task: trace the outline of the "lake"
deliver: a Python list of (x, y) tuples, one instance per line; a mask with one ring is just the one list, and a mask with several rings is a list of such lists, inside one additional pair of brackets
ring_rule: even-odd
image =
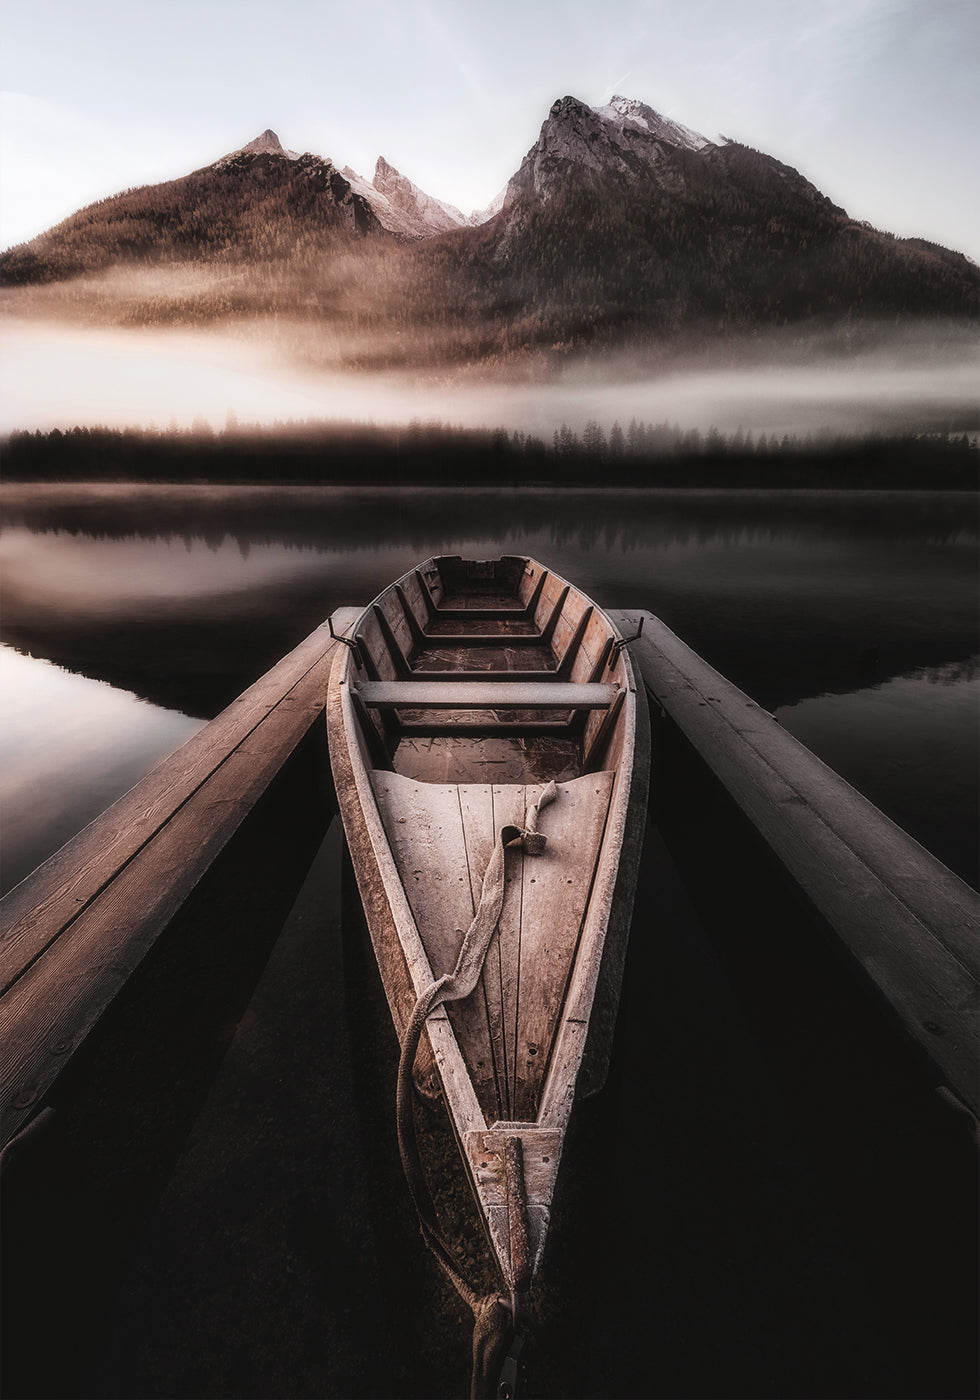
[[(973, 496), (927, 493), (457, 491), (116, 486), (3, 487), (3, 880), (14, 884), (342, 604), (360, 604), (430, 553), (532, 553), (610, 607), (650, 609), (963, 877), (977, 882), (977, 521)], [(875, 1010), (768, 875), (759, 881), (749, 848), (718, 822), (675, 842), (665, 823), (648, 829), (608, 1086), (574, 1113), (545, 1261), (535, 1296), (534, 1393), (543, 1396), (964, 1396), (975, 1392), (975, 1154), (958, 1118), (937, 1102), (930, 1073), (909, 1064)], [(228, 1026), (219, 1065), (177, 1081), (195, 1093), (148, 1216), (134, 1233), (124, 1288), (103, 1317), (97, 1260), (58, 1322), (64, 1348), (20, 1348), (33, 1393), (132, 1396), (431, 1396), (463, 1393), (471, 1323), (421, 1248), (394, 1141), (392, 1099), (397, 1046), (365, 939), (343, 909), (341, 839), (335, 822), (243, 1013)], [(38, 1256), (28, 1313), (47, 1319), (50, 1278), (105, 1247), (98, 1211), (71, 1206), (112, 1168), (105, 1222), (111, 1237), (131, 1183), (127, 1112), (108, 1114), (64, 1111), (71, 1171), (51, 1197), (42, 1150), (17, 1213)], [(110, 1096), (125, 1069), (110, 1038), (89, 1077)], [(458, 1168), (454, 1143), (436, 1116), (425, 1116), (432, 1155)], [(83, 1390), (70, 1389), (74, 1356), (96, 1369)], [(154, 1055), (132, 1035), (135, 1084)], [(178, 972), (194, 980), (197, 946)]]
[(648, 608), (965, 879), (977, 884), (977, 521), (974, 497), (957, 493), (659, 492), (460, 490), (449, 491), (187, 486), (5, 486), (0, 562), (3, 596), (3, 888), (12, 886), (340, 605), (366, 603), (389, 581), (431, 553), (531, 553), (581, 586), (603, 606)]

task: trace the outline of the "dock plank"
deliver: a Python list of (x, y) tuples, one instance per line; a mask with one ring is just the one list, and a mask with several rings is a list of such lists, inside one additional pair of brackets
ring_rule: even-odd
[[(99, 893), (125, 863), (129, 862), (245, 738), (264, 725), (298, 687), (319, 685), (322, 677), (309, 674), (336, 648), (325, 623), (173, 754), (154, 769), (0, 901), (0, 995)], [(350, 607), (334, 614), (334, 627), (340, 631), (355, 622), (359, 610)]]
[[(326, 627), (319, 629), (254, 686), (3, 900), (6, 988), (0, 998), (0, 1105), (5, 1111), (5, 1139), (15, 1132), (81, 1045), (324, 708), (327, 676), (336, 645)], [(352, 608), (333, 615), (337, 630), (351, 623), (358, 613)], [(36, 935), (31, 920), (32, 897), (38, 912)]]
[[(980, 948), (980, 899), (970, 887), (780, 726), (776, 720), (696, 654), (660, 621), (647, 613), (643, 634), (631, 647), (650, 697), (680, 728), (923, 1051), (931, 1058), (949, 1086), (975, 1114), (980, 1112), (980, 1036), (978, 1032), (978, 952)], [(635, 623), (632, 612), (620, 625)]]

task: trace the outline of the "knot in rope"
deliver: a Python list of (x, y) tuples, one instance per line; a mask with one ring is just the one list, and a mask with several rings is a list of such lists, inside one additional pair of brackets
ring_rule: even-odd
[(543, 792), (537, 804), (531, 807), (527, 815), (527, 827), (506, 826), (502, 830), (501, 835), (504, 845), (508, 848), (522, 847), (528, 855), (539, 856), (543, 854), (547, 845), (547, 836), (537, 831), (537, 822), (541, 811), (557, 797), (557, 788), (555, 782), (551, 781)]

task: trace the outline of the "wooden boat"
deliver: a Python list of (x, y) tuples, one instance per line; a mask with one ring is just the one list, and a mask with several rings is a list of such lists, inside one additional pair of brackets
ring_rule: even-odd
[[(431, 558), (384, 591), (350, 630), (332, 669), (327, 706), (328, 738), (337, 794), (365, 913), (402, 1051), (402, 1078), (422, 1093), (442, 1092), (500, 1272), (512, 1297), (527, 1292), (542, 1255), (565, 1132), (574, 1098), (602, 1086), (609, 1052), (645, 817), (649, 762), (648, 722), (644, 694), (638, 694), (625, 639), (586, 595), (532, 559), (515, 556), (485, 561)], [(411, 1184), (414, 1148), (403, 1141), (402, 1150)], [(403, 1126), (411, 1109), (401, 1102)]]

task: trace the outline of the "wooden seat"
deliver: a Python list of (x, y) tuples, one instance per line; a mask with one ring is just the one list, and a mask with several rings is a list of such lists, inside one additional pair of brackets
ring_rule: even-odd
[(468, 709), (560, 710), (609, 709), (621, 691), (616, 685), (551, 682), (502, 682), (497, 680), (453, 682), (409, 681), (362, 682), (352, 689), (368, 708), (387, 710), (401, 708), (449, 710)]

